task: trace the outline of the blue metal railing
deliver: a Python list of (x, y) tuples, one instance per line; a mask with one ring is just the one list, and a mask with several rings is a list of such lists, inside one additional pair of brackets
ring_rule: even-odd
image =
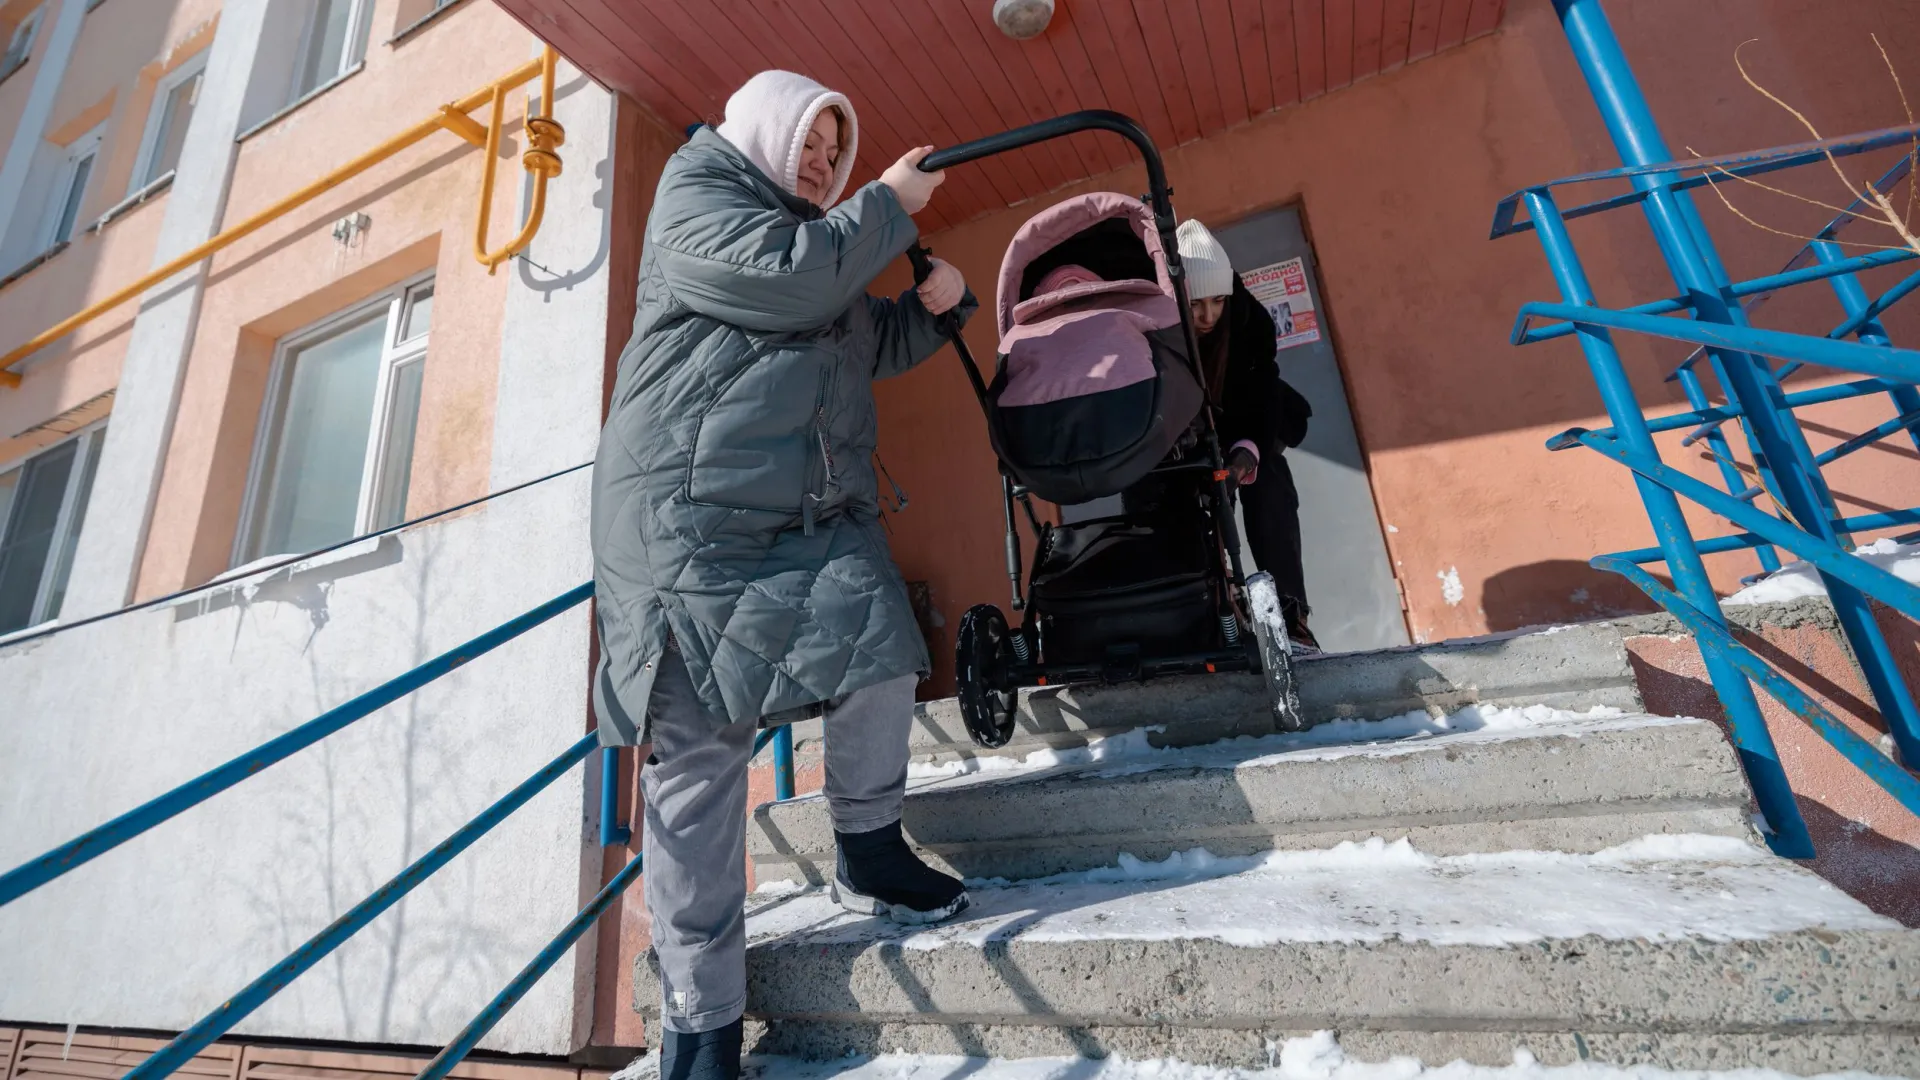
[[(414, 668), (0, 876), (0, 907), (41, 887), (344, 728), (593, 597), (591, 581), (574, 588)], [(586, 735), (129, 1072), (125, 1080), (158, 1080), (176, 1071), (576, 765), (590, 757), (598, 736)], [(637, 852), (527, 965), (474, 1018), (418, 1075), (423, 1080), (439, 1080), (449, 1074), (642, 873), (643, 859)], [(620, 748), (602, 747), (599, 830), (602, 847), (630, 842), (631, 828), (619, 813)], [(784, 725), (759, 733), (753, 752), (774, 745), (777, 798), (794, 796), (792, 730)]]
[[(1920, 783), (1743, 645), (1730, 632), (1701, 560), (1704, 554), (1753, 549), (1767, 572), (1778, 567), (1775, 546), (1805, 559), (1819, 573), (1876, 704), (1905, 763), (1920, 764), (1920, 715), (1873, 614), (1871, 599), (1920, 619), (1920, 589), (1850, 554), (1851, 533), (1920, 522), (1920, 508), (1842, 519), (1820, 467), (1904, 430), (1920, 447), (1920, 352), (1893, 347), (1877, 316), (1920, 286), (1917, 274), (1870, 300), (1857, 274), (1920, 257), (1906, 248), (1846, 258), (1833, 239), (1863, 209), (1860, 201), (1836, 218), (1776, 275), (1733, 282), (1689, 194), (1692, 188), (1892, 147), (1920, 147), (1920, 125), (1840, 139), (1713, 158), (1673, 161), (1599, 0), (1553, 0), (1564, 31), (1625, 167), (1541, 184), (1512, 194), (1496, 208), (1493, 236), (1535, 232), (1564, 302), (1524, 304), (1512, 338), (1516, 345), (1576, 336), (1605, 403), (1612, 426), (1598, 430), (1573, 429), (1548, 441), (1550, 450), (1584, 445), (1630, 468), (1659, 546), (1594, 558), (1594, 567), (1623, 575), (1682, 621), (1695, 635), (1776, 852), (1810, 858), (1814, 847), (1754, 693), (1755, 684), (1800, 717), (1859, 769), (1919, 815)], [(1620, 310), (1599, 306), (1565, 223), (1572, 219), (1637, 205), (1647, 220), (1680, 295)], [(1689, 413), (1649, 420), (1639, 403), (1612, 339), (1617, 331), (1699, 345), (1674, 374), (1691, 406)], [(1829, 282), (1846, 318), (1829, 333), (1806, 335), (1752, 327), (1742, 302), (1815, 281)], [(1794, 411), (1811, 404), (1888, 393), (1896, 417), (1817, 456), (1812, 453)], [(1653, 434), (1693, 427), (1684, 444), (1705, 440), (1726, 491), (1662, 463)], [(1788, 395), (1779, 381), (1810, 364), (1871, 376), (1864, 380)], [(1632, 191), (1563, 211), (1554, 200), (1553, 187), (1607, 180), (1628, 182)], [(1682, 513), (1681, 496), (1734, 523), (1743, 533), (1696, 542)], [(1739, 423), (1759, 484), (1748, 483), (1720, 426)], [(1676, 586), (1668, 590), (1637, 564), (1665, 562)], [(1700, 360), (1727, 396), (1725, 406), (1710, 405)], [(1764, 490), (1789, 517), (1770, 515), (1750, 503)], [(1883, 184), (1911, 181), (1909, 157), (1881, 178)]]

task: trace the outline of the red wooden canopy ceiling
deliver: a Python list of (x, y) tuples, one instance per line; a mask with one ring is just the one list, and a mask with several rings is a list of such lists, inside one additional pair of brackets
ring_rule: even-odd
[[(1008, 39), (991, 22), (992, 0), (495, 0), (597, 81), (628, 95), (675, 127), (719, 118), (730, 92), (757, 71), (775, 67), (802, 72), (849, 95), (861, 120), (861, 148), (854, 183), (863, 182), (915, 144), (950, 145), (1075, 109), (1110, 108), (1141, 119), (1161, 148), (1186, 143), (1426, 56), (1496, 28), (1506, 0), (1060, 0), (1048, 31), (1026, 42)], [(986, 159), (979, 166), (953, 170), (926, 223), (931, 232), (1130, 163), (1132, 151), (1121, 139), (1088, 134)]]

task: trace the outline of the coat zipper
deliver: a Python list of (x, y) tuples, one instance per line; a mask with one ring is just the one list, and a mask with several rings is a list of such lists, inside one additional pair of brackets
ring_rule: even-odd
[(814, 534), (818, 510), (838, 487), (829, 441), (825, 405), (828, 393), (828, 372), (823, 372), (817, 397), (815, 419), (813, 427), (824, 471), (824, 479), (819, 492), (808, 492), (803, 496), (802, 513), (803, 534), (809, 536)]

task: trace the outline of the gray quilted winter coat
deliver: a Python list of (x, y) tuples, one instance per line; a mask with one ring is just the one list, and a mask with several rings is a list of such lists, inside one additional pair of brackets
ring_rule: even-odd
[[(652, 684), (670, 635), (714, 724), (751, 723), (929, 668), (928, 656), (881, 523), (872, 456), (877, 446), (872, 380), (900, 374), (933, 355), (946, 340), (912, 290), (893, 300), (867, 296), (867, 285), (917, 239), (917, 229), (889, 187), (871, 182), (825, 214), (783, 191), (726, 139), (704, 127), (667, 164), (647, 223), (633, 336), (623, 352), (593, 474), (592, 523), (600, 658), (593, 691), (603, 745), (628, 745), (649, 740), (645, 717)], [(964, 318), (978, 306), (970, 293), (959, 310)]]

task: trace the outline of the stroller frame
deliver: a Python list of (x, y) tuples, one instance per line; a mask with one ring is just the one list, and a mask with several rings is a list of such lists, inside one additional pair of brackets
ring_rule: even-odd
[[(1277, 725), (1286, 731), (1304, 728), (1295, 689), (1288, 642), (1272, 580), (1266, 572), (1245, 575), (1215, 418), (1190, 308), (1186, 277), (1178, 249), (1172, 193), (1159, 152), (1143, 127), (1130, 117), (1105, 109), (1071, 113), (937, 151), (922, 161), (920, 169), (932, 172), (1085, 131), (1106, 131), (1129, 139), (1144, 158), (1149, 184), (1148, 202), (1163, 250), (1192, 370), (1202, 389), (1201, 462), (1157, 466), (1149, 475), (1206, 470), (1212, 478), (1206, 489), (1214, 539), (1211, 572), (1223, 645), (1175, 654), (1142, 655), (1141, 650), (1112, 649), (1101, 663), (1046, 663), (1038, 659), (1040, 626), (1029, 627), (1027, 598), (1022, 589), (1022, 560), (1014, 504), (1020, 501), (1040, 545), (1051, 527), (1040, 520), (1025, 489), (1014, 483), (1005, 463), (1001, 462), (1007, 567), (1014, 611), (1022, 614), (1022, 625), (1011, 630), (995, 605), (977, 604), (962, 618), (955, 648), (961, 710), (973, 741), (987, 748), (1003, 746), (1014, 734), (1019, 688), (1083, 682), (1121, 683), (1168, 675), (1247, 671), (1261, 673)], [(951, 315), (943, 325), (984, 411), (990, 407), (987, 384)], [(908, 252), (918, 282), (931, 273), (930, 250), (917, 246)]]

